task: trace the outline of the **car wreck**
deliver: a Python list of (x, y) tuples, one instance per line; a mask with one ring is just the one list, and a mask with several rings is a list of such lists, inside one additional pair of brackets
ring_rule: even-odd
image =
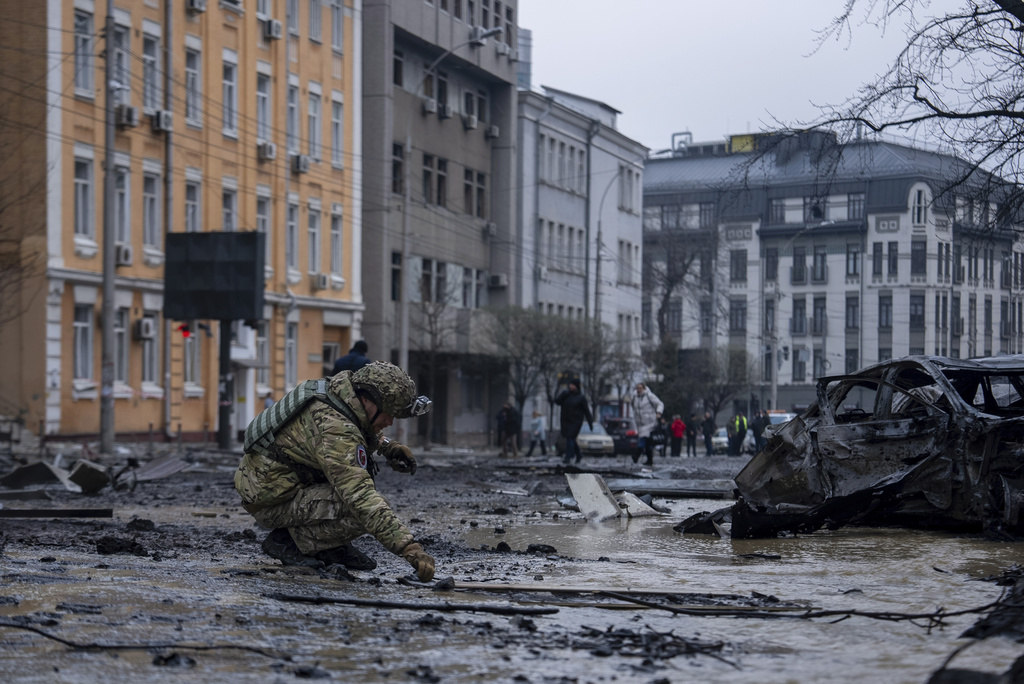
[(1024, 373), (1024, 355), (965, 360), (926, 356), (909, 356), (876, 364), (851, 375), (824, 377), (817, 381), (817, 400), (801, 416), (766, 429), (766, 446), (735, 477), (737, 500), (730, 508), (693, 516), (673, 528), (681, 532), (714, 532), (717, 524), (730, 520), (732, 538), (760, 538), (850, 525), (897, 526), (986, 533), (1005, 540), (1024, 537)]

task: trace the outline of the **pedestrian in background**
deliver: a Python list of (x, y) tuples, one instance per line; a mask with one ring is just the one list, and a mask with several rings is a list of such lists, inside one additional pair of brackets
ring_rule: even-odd
[(503, 408), (504, 414), (504, 419), (502, 449), (501, 456), (506, 458), (510, 452), (513, 457), (519, 457), (519, 441), (521, 430), (521, 416), (519, 412), (511, 402), (506, 402)]
[(715, 422), (709, 411), (706, 411), (704, 415), (704, 419), (701, 424), (703, 433), (706, 450), (706, 456), (711, 457), (713, 453), (712, 437), (716, 429)]
[(561, 407), (560, 431), (565, 440), (565, 450), (564, 463), (571, 463), (574, 456), (577, 463), (581, 460), (582, 454), (577, 443), (577, 438), (584, 421), (584, 419), (593, 430), (593, 416), (586, 399), (580, 391), (579, 385), (575, 381), (570, 381), (566, 389), (559, 393), (554, 402)]
[(354, 344), (349, 353), (336, 359), (333, 368), (333, 376), (344, 370), (353, 371), (358, 370), (368, 364), (370, 360), (366, 355), (368, 351), (368, 344), (363, 340), (358, 340)]
[[(659, 426), (661, 415), (664, 409), (664, 404), (643, 382), (636, 384), (636, 390), (630, 400), (633, 416), (637, 424), (637, 431), (640, 443), (639, 447), (646, 457), (645, 465), (653, 465), (653, 449), (654, 445), (651, 438), (652, 432)], [(639, 461), (639, 452), (634, 457), (634, 462)]]
[(671, 455), (674, 457), (681, 457), (682, 444), (687, 426), (682, 420), (680, 415), (677, 414), (673, 416), (673, 420), (670, 426), (671, 438)]
[(748, 428), (748, 421), (742, 411), (738, 411), (730, 421), (729, 426), (730, 437), (729, 444), (731, 456), (741, 456), (743, 444)]
[(533, 411), (530, 428), (531, 432), (529, 449), (524, 457), (531, 457), (534, 448), (539, 442), (541, 455), (546, 457), (546, 420), (542, 413), (537, 410)]
[(686, 427), (687, 453), (687, 457), (697, 457), (696, 447), (698, 434), (701, 430), (700, 421), (696, 414), (692, 414)]

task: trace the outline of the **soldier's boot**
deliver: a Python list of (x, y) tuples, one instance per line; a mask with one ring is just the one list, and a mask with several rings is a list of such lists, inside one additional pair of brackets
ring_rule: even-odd
[(324, 568), (324, 563), (316, 558), (302, 554), (288, 532), (286, 528), (277, 528), (272, 531), (263, 542), (261, 546), (264, 553), (280, 561), (283, 565), (302, 566), (313, 568)]
[(328, 566), (338, 564), (343, 565), (348, 568), (354, 570), (374, 570), (377, 566), (376, 561), (365, 554), (351, 544), (344, 544), (344, 545), (318, 552), (315, 557)]

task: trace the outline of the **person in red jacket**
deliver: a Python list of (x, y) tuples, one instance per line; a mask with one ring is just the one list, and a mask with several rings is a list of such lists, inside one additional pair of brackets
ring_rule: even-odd
[(681, 453), (682, 443), (686, 430), (686, 424), (681, 420), (681, 416), (677, 414), (673, 416), (673, 420), (669, 427), (671, 435), (671, 456), (676, 457), (680, 457)]

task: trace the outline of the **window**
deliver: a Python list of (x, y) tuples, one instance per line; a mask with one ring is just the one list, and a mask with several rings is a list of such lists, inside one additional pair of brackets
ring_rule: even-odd
[(400, 87), (404, 87), (404, 54), (402, 51), (395, 49), (393, 55), (393, 85)]
[(299, 0), (286, 0), (286, 22), (289, 33), (294, 35), (298, 35), (299, 7)]
[(332, 164), (337, 167), (343, 166), (344, 133), (343, 124), (343, 106), (342, 102), (336, 100), (332, 100), (332, 107), (331, 130), (332, 135), (331, 152)]
[(308, 153), (312, 159), (319, 161), (321, 158), (321, 142), (322, 138), (321, 127), (321, 97), (319, 93), (311, 92), (309, 98), (307, 117), (308, 125)]
[(823, 245), (815, 245), (814, 250), (812, 272), (812, 280), (819, 283), (827, 281), (827, 248)]
[(272, 127), (271, 112), (271, 78), (269, 74), (262, 73), (258, 73), (256, 80), (256, 102), (257, 136), (257, 141), (269, 141), (272, 137), (271, 131)]
[(920, 189), (915, 191), (913, 207), (912, 211), (913, 221), (914, 225), (922, 225), (926, 223), (927, 217), (927, 199), (925, 191)]
[(747, 278), (747, 250), (731, 250), (730, 255), (730, 280), (734, 282), (745, 282)]
[(201, 385), (201, 342), (200, 337), (196, 332), (198, 328), (195, 321), (189, 321), (190, 329), (194, 332), (188, 337), (184, 338), (184, 359), (183, 380), (186, 385), (198, 386)]
[(848, 220), (861, 220), (865, 218), (865, 193), (849, 193), (847, 201), (847, 216)]
[(791, 271), (791, 282), (797, 284), (806, 282), (806, 251), (804, 247), (793, 247), (793, 263)]
[(299, 89), (297, 85), (289, 84), (287, 91), (286, 131), (287, 147), (290, 154), (297, 154), (299, 150)]
[(829, 365), (823, 349), (815, 349), (813, 353), (813, 377), (818, 378), (825, 376)]
[(927, 240), (914, 240), (911, 243), (911, 275), (918, 275), (923, 276), (927, 274)]
[(308, 232), (307, 236), (308, 244), (308, 272), (313, 273), (319, 273), (321, 269), (321, 244), (320, 240), (321, 216), (319, 205), (313, 205), (311, 204), (308, 209)]
[(298, 323), (290, 322), (286, 324), (284, 364), (285, 383), (287, 388), (292, 388), (297, 385), (298, 347)]
[(794, 298), (793, 303), (793, 316), (791, 324), (791, 334), (806, 334), (806, 299), (802, 298)]
[(770, 223), (775, 224), (785, 224), (785, 198), (776, 198), (770, 200)]
[(73, 333), (74, 342), (73, 355), (73, 379), (93, 379), (93, 309), (92, 305), (75, 305), (74, 310)]
[(699, 205), (699, 228), (713, 228), (715, 225), (715, 203), (706, 202)]
[[(225, 59), (223, 63), (222, 78), (222, 121), (223, 133), (231, 137), (238, 137), (238, 116), (237, 61), (232, 61)], [(225, 57), (230, 56), (225, 51)]]
[(898, 275), (898, 266), (899, 262), (898, 249), (898, 242), (888, 242), (888, 276), (894, 276)]
[(513, 37), (513, 33), (515, 25), (514, 18), (514, 9), (506, 4), (505, 13), (505, 26), (503, 38), (506, 45), (511, 46), (515, 44)]
[(480, 0), (480, 25), (485, 29), (490, 28), (490, 0)]
[(878, 327), (881, 329), (891, 329), (893, 318), (893, 303), (891, 294), (880, 294), (878, 304), (879, 309), (878, 314)]
[(879, 347), (879, 362), (890, 360), (892, 357), (892, 351), (891, 347)]
[(159, 384), (159, 330), (157, 326), (157, 313), (144, 311), (143, 321), (148, 321), (155, 333), (153, 337), (141, 339), (142, 354), (141, 382), (154, 385)]
[(765, 255), (765, 279), (768, 281), (777, 281), (778, 277), (778, 248), (766, 248)]
[(161, 227), (160, 189), (159, 191), (160, 179), (158, 175), (146, 172), (143, 176), (143, 239), (144, 245), (162, 249), (163, 243)]
[(115, 206), (114, 211), (115, 233), (115, 242), (122, 244), (130, 244), (131, 240), (130, 227), (130, 195), (129, 172), (124, 166), (117, 166), (114, 171), (115, 181)]
[(826, 217), (826, 206), (825, 199), (821, 197), (803, 197), (803, 214), (804, 222), (811, 222), (824, 220)]
[(93, 206), (94, 196), (93, 197), (92, 160), (79, 158), (75, 158), (74, 163), (74, 234), (90, 238), (95, 238), (95, 218)]
[(232, 232), (237, 230), (237, 190), (230, 188), (224, 188), (222, 191), (222, 230), (226, 232)]
[(201, 59), (201, 53), (194, 49), (185, 49), (185, 119), (187, 123), (196, 126), (201, 125), (202, 112)]
[(464, 169), (464, 190), (463, 195), (464, 209), (465, 213), (472, 216), (474, 214), (475, 176), (474, 171), (470, 169)]
[(400, 301), (402, 294), (402, 253), (395, 251), (392, 255), (391, 282), (391, 301)]
[(257, 232), (264, 234), (265, 254), (265, 265), (270, 266), (272, 262), (271, 251), (271, 247), (272, 237), (270, 227), (271, 203), (269, 195), (260, 191), (256, 198), (256, 228)]
[(125, 308), (116, 308), (114, 315), (113, 329), (114, 343), (114, 381), (123, 384), (128, 384), (129, 362), (129, 310)]
[[(129, 52), (129, 27), (116, 23), (113, 33), (113, 54), (114, 58), (112, 79), (120, 84), (126, 85), (131, 83)], [(115, 104), (130, 104), (130, 86), (122, 88), (113, 88), (112, 98)]]
[(808, 350), (804, 349), (798, 349), (794, 348), (793, 353), (793, 369), (792, 373), (794, 382), (802, 382), (805, 380), (806, 372), (806, 363), (808, 359)]
[(913, 330), (923, 330), (925, 326), (925, 294), (911, 293), (910, 298), (910, 307), (909, 311), (910, 321), (910, 328)]
[(827, 315), (826, 298), (822, 297), (815, 297), (813, 301), (813, 308), (812, 331), (814, 335), (825, 335), (827, 332)]
[(201, 204), (200, 183), (196, 181), (186, 181), (185, 186), (185, 198), (184, 221), (185, 231), (192, 233), (201, 231)]
[(77, 93), (93, 97), (94, 79), (93, 48), (93, 14), (76, 9), (74, 16), (74, 82)]
[(712, 332), (713, 322), (714, 319), (710, 301), (702, 301), (700, 304), (700, 327), (702, 334), (709, 334)]
[(873, 243), (872, 264), (872, 276), (881, 276), (883, 272), (883, 243), (879, 242)]
[(860, 245), (851, 243), (852, 244), (847, 244), (846, 253), (846, 275), (849, 277), (854, 277), (859, 276), (860, 270)]
[(320, 42), (322, 38), (322, 19), (321, 0), (309, 0), (309, 36), (311, 41)]
[(439, 106), (443, 107), (448, 105), (448, 80), (447, 73), (442, 71), (437, 71), (437, 91), (436, 98)]
[(435, 159), (433, 155), (423, 154), (422, 187), (423, 201), (428, 204), (432, 202), (434, 197), (434, 191), (433, 174), (435, 163)]
[(143, 106), (146, 111), (153, 111), (161, 108), (161, 90), (159, 68), (160, 60), (159, 56), (160, 50), (158, 37), (148, 34), (143, 34), (143, 52), (142, 56), (143, 70)]
[(342, 261), (343, 251), (342, 237), (343, 229), (343, 217), (339, 208), (331, 213), (330, 239), (330, 272), (335, 275), (341, 275), (343, 272), (343, 265)]
[(270, 0), (257, 0), (256, 13), (259, 18), (264, 19), (268, 17), (270, 13)]
[(480, 218), (487, 218), (486, 189), (486, 175), (483, 173), (477, 173), (476, 176), (477, 180), (476, 205), (476, 215)]
[(447, 207), (447, 160), (438, 158), (437, 163), (437, 171), (436, 186), (437, 192), (436, 203), (438, 206)]
[(257, 360), (256, 381), (258, 385), (269, 386), (270, 382), (270, 366), (269, 321), (262, 320), (257, 322), (255, 335), (256, 341), (256, 356)]
[(460, 306), (464, 308), (472, 308), (474, 299), (473, 296), (473, 286), (475, 281), (473, 275), (473, 269), (468, 267), (463, 267), (462, 272), (461, 295)]
[(402, 194), (404, 191), (404, 147), (400, 144), (394, 143), (392, 147), (392, 192), (396, 194)]
[(859, 320), (860, 316), (859, 307), (859, 295), (848, 295), (846, 299), (846, 328), (849, 330), (854, 330), (859, 328)]
[(331, 43), (333, 51), (340, 52), (343, 50), (344, 38), (343, 34), (344, 28), (344, 12), (342, 0), (331, 0), (331, 8), (332, 38)]
[(746, 322), (747, 304), (746, 300), (730, 300), (729, 325), (730, 333), (746, 333)]
[(458, 20), (462, 20), (462, 0), (452, 0), (452, 13), (454, 17)]
[(859, 369), (859, 356), (858, 349), (854, 348), (846, 349), (845, 364), (845, 370), (846, 374), (851, 374), (856, 373)]
[(298, 269), (298, 217), (299, 209), (297, 204), (290, 202), (287, 207), (286, 224), (286, 266), (291, 269)]

